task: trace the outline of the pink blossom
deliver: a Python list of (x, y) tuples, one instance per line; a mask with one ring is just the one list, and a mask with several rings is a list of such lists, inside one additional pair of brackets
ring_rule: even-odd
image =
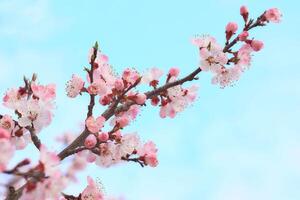
[(221, 88), (222, 88), (233, 85), (238, 79), (239, 81), (240, 75), (241, 77), (242, 69), (237, 65), (236, 65), (232, 67), (227, 69), (223, 69), (222, 72), (216, 74), (212, 79), (212, 83), (215, 84), (219, 84)]
[(97, 140), (94, 134), (89, 134), (86, 138), (84, 142), (85, 147), (91, 149), (97, 144)]
[(147, 98), (147, 96), (143, 93), (139, 93), (136, 95), (135, 102), (140, 105), (144, 104)]
[(141, 82), (145, 84), (150, 84), (155, 81), (155, 84), (157, 84), (160, 78), (163, 74), (163, 71), (158, 68), (154, 67), (150, 69), (142, 76), (142, 78)]
[(249, 33), (246, 31), (244, 31), (238, 35), (239, 40), (242, 41), (246, 41), (248, 36), (249, 36)]
[(262, 41), (256, 40), (252, 40), (251, 45), (252, 49), (255, 51), (260, 51), (263, 47), (264, 45)]
[(281, 20), (282, 15), (279, 9), (275, 8), (270, 8), (272, 9), (267, 10), (264, 15), (267, 21), (270, 21), (275, 23), (279, 23)]
[(124, 84), (122, 79), (116, 79), (115, 84), (114, 85), (115, 87), (118, 91), (122, 91), (124, 88)]
[(106, 142), (109, 138), (109, 134), (107, 132), (103, 132), (99, 134), (98, 139), (102, 142)]
[(106, 143), (102, 143), (99, 145), (100, 151), (100, 155), (102, 156), (97, 156), (96, 162), (95, 162), (98, 166), (107, 167), (108, 167), (119, 162), (120, 162), (121, 156), (119, 152), (119, 146), (117, 145), (113, 142), (108, 142)]
[(69, 81), (68, 81), (66, 89), (67, 95), (68, 96), (72, 98), (75, 98), (81, 91), (84, 85), (84, 81), (81, 79), (82, 78), (76, 75), (73, 75), (71, 80)]
[(179, 68), (175, 67), (172, 67), (169, 71), (169, 75), (175, 77), (177, 77), (178, 76), (180, 71)]
[(126, 156), (128, 154), (132, 154), (132, 152), (136, 149), (137, 149), (140, 144), (140, 139), (138, 135), (134, 133), (130, 134), (123, 135), (123, 136), (121, 140), (120, 151), (121, 155)]
[(144, 144), (140, 147), (138, 148), (137, 152), (139, 156), (144, 156), (148, 154), (153, 154), (157, 153), (157, 149), (155, 143), (151, 141), (148, 141), (148, 142)]
[(146, 164), (152, 167), (156, 167), (158, 165), (158, 161), (157, 156), (156, 154), (147, 154), (144, 159), (145, 160), (145, 164)]
[(87, 179), (88, 185), (83, 191), (81, 194), (81, 199), (86, 200), (104, 200), (104, 195), (98, 188), (96, 184), (91, 177), (88, 176)]
[(86, 119), (86, 126), (91, 133), (96, 133), (103, 127), (106, 120), (103, 116), (100, 116), (96, 118), (96, 121), (93, 116), (91, 116)]
[(208, 46), (200, 48), (200, 58), (201, 56), (200, 68), (204, 71), (211, 71), (215, 73), (219, 71), (222, 67), (222, 66), (226, 64), (228, 60), (227, 55), (223, 52), (223, 48), (215, 41), (214, 42), (210, 42)]
[(50, 84), (45, 86), (41, 85), (37, 85), (36, 83), (32, 83), (31, 86), (31, 88), (33, 92), (34, 96), (35, 96), (43, 100), (43, 101), (47, 101), (52, 100), (56, 97), (56, 88), (55, 84)]
[(252, 47), (248, 44), (245, 44), (239, 49), (238, 54), (237, 56), (239, 60), (238, 61), (238, 65), (239, 65), (244, 68), (250, 67), (249, 66), (251, 62), (251, 54), (253, 51)]
[(19, 102), (18, 106), (16, 109), (21, 115), (21, 116), (18, 120), (18, 122), (21, 127), (25, 127), (33, 125), (35, 128), (36, 132), (39, 132), (42, 128), (47, 126), (51, 123), (52, 119), (52, 111), (54, 107), (53, 103), (51, 102), (43, 102), (43, 101), (31, 98), (29, 99), (26, 98)]
[(128, 83), (132, 85), (132, 84), (136, 83), (136, 82), (140, 77), (139, 73), (136, 70), (128, 68), (124, 70), (123, 73), (122, 77), (124, 81), (125, 80)]
[(23, 97), (28, 96), (24, 93), (21, 93), (19, 89), (11, 88), (13, 89), (8, 90), (5, 94), (3, 98), (3, 105), (8, 108), (13, 109), (15, 110), (19, 103), (20, 99), (25, 98)]
[(95, 63), (97, 63), (100, 68), (104, 66), (103, 65), (107, 64), (109, 61), (109, 57), (107, 55), (103, 54), (102, 53), (98, 51), (96, 56)]
[(9, 131), (12, 131), (15, 127), (15, 123), (12, 118), (12, 117), (8, 115), (4, 115), (0, 120), (0, 127), (1, 127)]

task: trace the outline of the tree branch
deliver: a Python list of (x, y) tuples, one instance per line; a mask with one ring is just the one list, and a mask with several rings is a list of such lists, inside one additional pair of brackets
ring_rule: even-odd
[[(198, 74), (202, 71), (199, 67), (191, 73), (185, 77), (176, 81), (173, 82), (169, 82), (162, 86), (158, 88), (151, 91), (145, 93), (147, 98), (148, 99), (149, 99), (163, 92), (172, 87), (183, 84), (183, 83), (194, 80), (197, 74)], [(61, 160), (62, 160), (71, 155), (70, 153), (77, 147), (82, 145), (84, 141), (84, 140), (90, 133), (87, 129), (86, 127), (85, 130), (68, 146), (58, 154)], [(132, 105), (137, 104), (133, 101), (129, 101), (123, 105), (117, 107), (115, 106), (111, 106), (104, 112), (103, 112), (102, 116), (107, 120), (113, 116), (113, 115), (118, 113), (124, 111), (128, 110)]]

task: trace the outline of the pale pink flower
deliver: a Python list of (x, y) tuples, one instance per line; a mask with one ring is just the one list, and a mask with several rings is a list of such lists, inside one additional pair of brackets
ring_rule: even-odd
[(3, 98), (3, 105), (8, 108), (15, 110), (18, 107), (20, 99), (21, 99), (26, 96), (28, 96), (24, 93), (21, 93), (19, 89), (11, 88), (13, 89), (8, 90), (5, 94)]
[(238, 65), (240, 65), (244, 70), (244, 68), (248, 68), (250, 66), (251, 60), (251, 54), (253, 51), (252, 47), (248, 44), (244, 44), (239, 50), (237, 56), (239, 60), (238, 61)]
[(222, 68), (222, 66), (226, 64), (228, 60), (228, 59), (225, 53), (223, 53), (222, 48), (221, 48), (218, 46), (212, 46), (209, 48), (202, 48), (200, 51), (201, 61), (200, 68), (204, 71), (210, 71), (216, 73)]
[(128, 68), (124, 70), (123, 73), (122, 77), (124, 81), (125, 80), (128, 83), (132, 85), (132, 84), (136, 83), (136, 82), (140, 77), (139, 73), (136, 70)]
[(279, 9), (275, 8), (270, 8), (272, 9), (267, 10), (264, 15), (264, 16), (268, 22), (269, 21), (276, 23), (279, 23), (281, 20), (282, 15)]
[(88, 185), (83, 191), (81, 194), (81, 199), (84, 200), (104, 200), (104, 195), (97, 186), (96, 184), (91, 177), (88, 176), (87, 179)]
[(263, 47), (264, 45), (262, 41), (256, 40), (252, 40), (251, 45), (252, 49), (255, 51), (260, 51)]
[(95, 117), (91, 116), (86, 119), (86, 126), (91, 133), (95, 133), (99, 132), (99, 130), (103, 127), (106, 120), (103, 116), (100, 116), (95, 119), (93, 118)]
[(97, 158), (95, 163), (99, 166), (106, 167), (108, 167), (119, 162), (121, 158), (121, 154), (120, 156), (117, 146), (115, 144), (111, 142), (106, 142), (108, 143), (101, 143), (99, 146), (100, 150), (100, 154)]
[(122, 91), (124, 88), (124, 84), (122, 79), (116, 79), (115, 84), (114, 85), (115, 87), (118, 91)]
[(85, 147), (90, 149), (94, 147), (95, 147), (96, 143), (97, 145), (97, 140), (94, 134), (89, 134), (86, 138), (84, 142)]
[(149, 84), (154, 81), (158, 82), (160, 78), (163, 74), (163, 71), (161, 69), (154, 67), (150, 69), (142, 76), (142, 78), (141, 82), (144, 84)]
[(34, 99), (22, 99), (24, 100), (20, 101), (17, 109), (21, 116), (18, 120), (20, 126), (23, 127), (31, 126), (32, 123), (38, 133), (42, 128), (47, 126), (51, 123), (52, 119), (52, 110), (54, 106), (52, 102), (44, 102), (40, 100)]
[(101, 96), (105, 95), (111, 92), (111, 90), (103, 80), (98, 80), (97, 82), (93, 82), (87, 89), (89, 93), (89, 94), (93, 94), (94, 95), (99, 94)]
[(146, 164), (152, 167), (156, 167), (158, 165), (158, 161), (157, 156), (156, 154), (148, 154), (144, 157), (145, 163)]
[(144, 144), (140, 147), (137, 150), (137, 154), (140, 156), (144, 156), (148, 154), (155, 154), (157, 153), (157, 149), (155, 143), (151, 141), (148, 141), (148, 142)]
[(31, 84), (31, 88), (33, 92), (33, 95), (44, 101), (48, 101), (53, 100), (56, 96), (56, 88), (55, 84), (51, 84), (43, 86), (44, 85), (39, 85), (34, 82), (34, 83)]
[(0, 127), (1, 127), (9, 131), (12, 131), (15, 127), (15, 123), (12, 118), (12, 117), (8, 115), (4, 115), (0, 120)]
[(138, 135), (134, 133), (130, 134), (124, 134), (121, 140), (120, 151), (121, 155), (126, 156), (127, 154), (131, 154), (135, 149), (137, 149), (140, 144), (140, 139)]
[(242, 73), (242, 69), (237, 65), (236, 65), (232, 67), (227, 69), (223, 69), (222, 72), (216, 74), (212, 79), (212, 83), (215, 84), (219, 84), (221, 88), (225, 88), (224, 87), (233, 85), (240, 77)]
[(72, 97), (70, 98), (75, 98), (81, 91), (84, 85), (84, 82), (81, 77), (77, 76), (78, 75), (73, 75), (71, 80), (68, 81), (66, 88), (67, 96)]

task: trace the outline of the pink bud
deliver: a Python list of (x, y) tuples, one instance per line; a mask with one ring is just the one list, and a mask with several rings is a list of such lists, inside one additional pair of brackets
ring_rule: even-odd
[(169, 71), (169, 75), (175, 77), (177, 77), (178, 76), (180, 71), (179, 68), (175, 67), (172, 67)]
[(247, 19), (248, 21), (249, 12), (247, 7), (245, 6), (241, 6), (240, 9), (240, 13), (246, 23)]
[(263, 47), (264, 45), (262, 41), (256, 40), (252, 40), (251, 45), (252, 49), (255, 51), (260, 51)]
[(246, 41), (248, 36), (249, 36), (249, 33), (246, 31), (244, 31), (238, 35), (239, 40), (242, 41)]
[(102, 142), (106, 142), (109, 138), (109, 134), (107, 132), (103, 132), (99, 134), (98, 139)]
[(227, 32), (230, 33), (228, 32), (235, 33), (237, 31), (238, 27), (237, 23), (233, 22), (229, 22), (226, 26), (226, 32)]
[(249, 13), (248, 8), (245, 6), (241, 6), (240, 9), (240, 13), (242, 16), (248, 13)]
[(90, 149), (94, 147), (95, 147), (95, 146), (97, 142), (97, 140), (94, 134), (89, 134), (89, 136), (85, 139), (84, 143), (85, 147)]
[(119, 91), (122, 91), (124, 88), (124, 84), (122, 79), (117, 79), (114, 84), (115, 88)]
[(147, 97), (146, 96), (144, 93), (139, 93), (138, 95), (137, 93), (135, 100), (137, 104), (141, 105), (145, 103)]

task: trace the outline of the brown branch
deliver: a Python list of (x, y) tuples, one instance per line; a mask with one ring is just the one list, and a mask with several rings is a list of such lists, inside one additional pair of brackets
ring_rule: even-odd
[(37, 135), (36, 136), (36, 132), (34, 128), (33, 129), (33, 125), (32, 127), (28, 127), (27, 129), (30, 133), (31, 139), (34, 145), (35, 145), (38, 150), (40, 150), (41, 142)]
[(141, 165), (141, 167), (144, 167), (145, 165), (142, 161), (137, 158), (128, 158), (122, 157), (121, 159), (125, 161), (131, 162), (129, 161), (134, 162), (135, 162)]

